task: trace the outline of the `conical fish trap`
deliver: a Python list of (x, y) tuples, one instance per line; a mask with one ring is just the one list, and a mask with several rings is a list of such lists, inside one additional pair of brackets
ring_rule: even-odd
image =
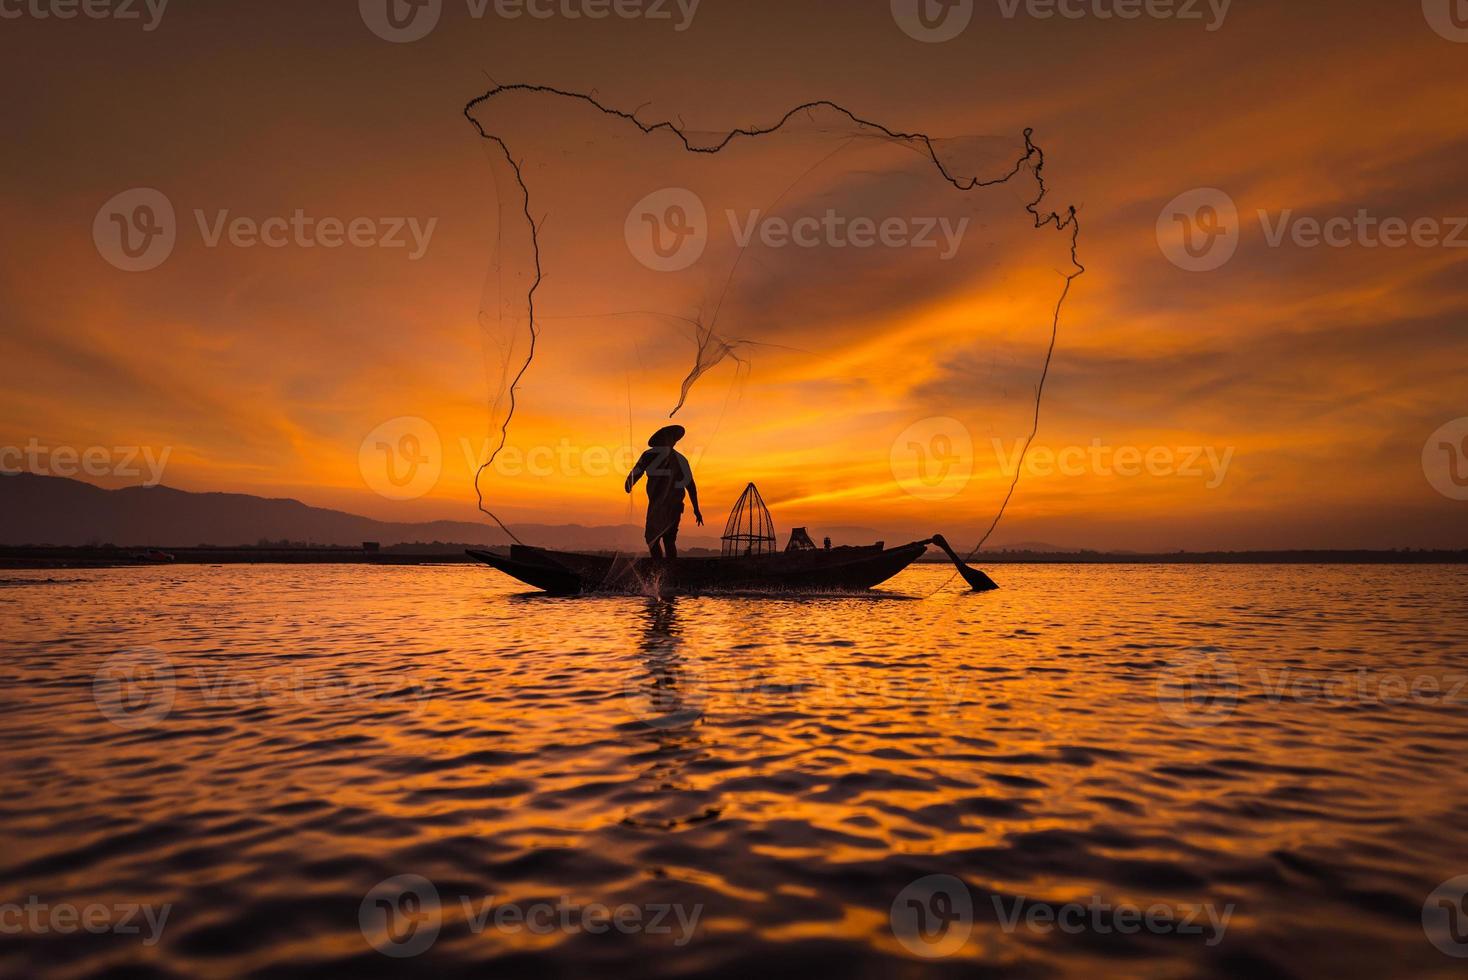
[(741, 495), (730, 515), (722, 539), (722, 553), (724, 557), (774, 554), (777, 550), (774, 524), (770, 512), (755, 485), (750, 483)]

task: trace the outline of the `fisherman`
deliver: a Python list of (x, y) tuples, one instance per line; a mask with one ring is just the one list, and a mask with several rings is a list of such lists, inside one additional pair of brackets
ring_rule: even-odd
[(624, 489), (628, 494), (643, 475), (647, 475), (648, 508), (645, 529), (645, 538), (652, 557), (675, 559), (677, 555), (676, 539), (683, 510), (685, 490), (692, 504), (697, 526), (703, 526), (704, 520), (699, 505), (697, 490), (688, 460), (673, 448), (685, 434), (685, 429), (677, 424), (659, 429), (648, 441), (649, 448), (640, 458), (626, 479)]

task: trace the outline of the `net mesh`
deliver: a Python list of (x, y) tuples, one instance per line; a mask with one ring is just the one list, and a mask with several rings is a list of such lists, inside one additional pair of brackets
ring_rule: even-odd
[[(524, 450), (559, 439), (598, 445), (638, 446), (638, 436), (674, 414), (687, 426), (706, 510), (717, 511), (748, 481), (744, 460), (759, 460), (761, 481), (777, 486), (776, 503), (799, 520), (822, 505), (862, 505), (888, 523), (931, 522), (933, 494), (894, 478), (899, 430), (955, 419), (969, 440), (969, 477), (946, 504), (961, 549), (981, 547), (1002, 518), (1039, 425), (1039, 409), (1065, 299), (1079, 274), (1077, 212), (1047, 208), (1043, 155), (1027, 130), (1021, 136), (939, 139), (874, 122), (830, 101), (805, 104), (764, 125), (700, 134), (669, 121), (649, 122), (587, 94), (529, 85), (501, 85), (468, 103), (464, 113), (484, 140), (495, 176), (499, 221), (481, 309), (491, 439), (475, 482), (481, 508), (513, 536), (495, 510), (542, 501), (549, 488), (570, 506), (604, 514), (612, 473), (505, 476), (494, 465), (506, 446)], [(951, 438), (922, 431), (909, 441), (926, 472)], [(980, 458), (986, 442), (1019, 450), (1012, 472)]]

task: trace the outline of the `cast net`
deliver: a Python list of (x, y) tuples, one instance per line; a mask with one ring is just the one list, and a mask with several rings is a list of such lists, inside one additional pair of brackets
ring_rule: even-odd
[[(683, 444), (712, 523), (734, 508), (742, 487), (757, 479), (782, 525), (803, 525), (847, 543), (859, 529), (925, 538), (940, 519), (961, 551), (978, 551), (1005, 512), (1039, 421), (1039, 408), (1065, 298), (1079, 273), (1076, 211), (1047, 203), (1042, 154), (1030, 134), (939, 139), (823, 101), (794, 108), (781, 117), (723, 132), (699, 133), (577, 93), (537, 86), (503, 85), (470, 102), (464, 112), (485, 142), (497, 189), (498, 227), (481, 310), (488, 389), (489, 440), (476, 483), (480, 506), (513, 536), (518, 514), (545, 514), (548, 502), (582, 522), (628, 523), (620, 486), (647, 435), (672, 416), (689, 431)], [(536, 469), (522, 465), (537, 450), (553, 464)]]

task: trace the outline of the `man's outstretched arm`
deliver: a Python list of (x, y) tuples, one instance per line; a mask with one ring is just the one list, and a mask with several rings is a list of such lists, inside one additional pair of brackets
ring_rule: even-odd
[(694, 514), (697, 525), (704, 526), (704, 519), (700, 509), (697, 488), (691, 473), (691, 469), (685, 469), (688, 475), (687, 486), (687, 490)]
[(646, 471), (648, 464), (648, 453), (644, 453), (639, 459), (632, 470), (628, 475), (625, 482), (624, 487), (625, 492), (631, 493), (634, 486), (639, 481)]

